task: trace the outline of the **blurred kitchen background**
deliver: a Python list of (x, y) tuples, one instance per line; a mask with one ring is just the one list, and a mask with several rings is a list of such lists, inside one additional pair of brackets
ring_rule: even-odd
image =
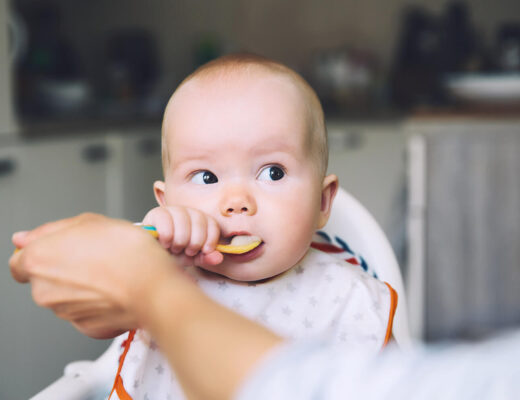
[(160, 147), (160, 123), (164, 105), (178, 83), (197, 66), (228, 52), (243, 50), (259, 53), (280, 61), (300, 72), (318, 92), (326, 112), (331, 150), (329, 170), (339, 175), (342, 185), (368, 207), (386, 232), (400, 261), (406, 285), (413, 334), (419, 341), (472, 340), (520, 324), (520, 0), (454, 2), (442, 0), (220, 0), (109, 0), (0, 0), (0, 261), (0, 399), (26, 399), (61, 375), (67, 361), (96, 358), (109, 343), (84, 338), (49, 312), (32, 305), (30, 289), (13, 283), (6, 262), (12, 252), (11, 233), (88, 210), (137, 221), (154, 205), (152, 182), (161, 178)]

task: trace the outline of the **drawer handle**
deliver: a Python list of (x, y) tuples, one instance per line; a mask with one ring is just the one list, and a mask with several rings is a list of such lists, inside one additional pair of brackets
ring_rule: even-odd
[(144, 140), (140, 140), (137, 144), (137, 149), (139, 153), (145, 156), (152, 156), (160, 153), (161, 147), (160, 141), (156, 139), (142, 139)]
[(82, 156), (85, 161), (89, 163), (95, 163), (104, 162), (110, 157), (110, 152), (107, 146), (102, 144), (93, 144), (95, 145), (90, 145), (84, 148), (82, 152)]
[(0, 159), (0, 177), (6, 176), (13, 173), (16, 168), (16, 162), (12, 159), (6, 158), (8, 159)]

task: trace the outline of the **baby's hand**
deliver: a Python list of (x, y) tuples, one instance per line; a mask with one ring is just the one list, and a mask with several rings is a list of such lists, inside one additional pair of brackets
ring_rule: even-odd
[(172, 253), (178, 255), (183, 265), (197, 265), (203, 267), (206, 265), (216, 265), (221, 263), (223, 259), (223, 255), (215, 249), (220, 236), (220, 229), (215, 219), (208, 215), (198, 210), (180, 206), (169, 206), (165, 207), (157, 207), (149, 211), (143, 219), (143, 225), (151, 225), (155, 227), (158, 233), (158, 239), (161, 245)]

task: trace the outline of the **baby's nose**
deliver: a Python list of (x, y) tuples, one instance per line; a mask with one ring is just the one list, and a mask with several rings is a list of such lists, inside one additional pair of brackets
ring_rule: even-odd
[(225, 194), (222, 199), (220, 205), (220, 211), (223, 216), (231, 216), (237, 214), (253, 215), (257, 212), (257, 207), (256, 202), (253, 196), (249, 193), (242, 189), (235, 189)]

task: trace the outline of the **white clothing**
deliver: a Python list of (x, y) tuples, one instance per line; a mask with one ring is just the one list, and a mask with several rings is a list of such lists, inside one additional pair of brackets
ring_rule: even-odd
[(235, 400), (285, 400), (289, 399), (308, 400), (343, 400), (347, 398), (369, 400), (395, 399), (404, 400), (462, 400), (466, 399), (493, 400), (509, 400), (519, 398), (518, 389), (520, 370), (518, 363), (520, 356), (520, 330), (477, 344), (442, 345), (413, 348), (405, 352), (390, 347), (376, 356), (371, 357), (358, 348), (315, 338), (301, 341), (290, 342), (274, 350), (263, 359), (238, 391)]
[[(283, 337), (291, 339), (302, 339), (314, 337), (327, 337), (335, 342), (358, 348), (362, 346), (367, 354), (373, 355), (378, 353), (390, 336), (392, 320), (397, 301), (395, 293), (388, 285), (375, 279), (358, 266), (350, 264), (336, 256), (311, 248), (300, 263), (284, 273), (261, 283), (236, 282), (194, 267), (187, 270), (197, 281), (202, 290), (215, 301), (263, 325)], [(133, 338), (121, 368), (120, 379), (126, 393), (134, 400), (171, 399), (184, 399), (179, 385), (165, 358), (144, 332), (138, 331)], [(116, 399), (117, 389), (109, 399)]]

